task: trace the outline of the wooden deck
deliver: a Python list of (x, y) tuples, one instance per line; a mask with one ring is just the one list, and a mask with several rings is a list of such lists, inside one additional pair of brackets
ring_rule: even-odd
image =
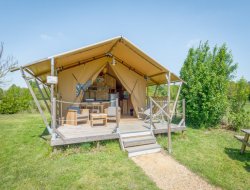
[[(61, 136), (55, 140), (51, 140), (51, 146), (55, 146), (72, 144), (85, 142), (89, 142), (105, 140), (114, 139), (119, 139), (119, 135), (115, 130), (116, 123), (107, 122), (109, 123), (106, 127), (102, 125), (96, 126), (91, 127), (89, 124), (84, 124), (76, 126), (61, 126), (57, 128), (57, 133)], [(149, 124), (145, 124), (143, 121), (136, 118), (123, 118), (120, 120), (119, 129), (120, 133), (128, 133), (132, 132), (145, 131), (149, 130)], [(167, 133), (167, 124), (155, 123), (155, 127), (153, 131), (155, 135), (156, 134)], [(176, 125), (172, 124), (171, 126), (171, 130), (172, 132), (181, 131), (185, 130), (185, 127), (179, 127)]]

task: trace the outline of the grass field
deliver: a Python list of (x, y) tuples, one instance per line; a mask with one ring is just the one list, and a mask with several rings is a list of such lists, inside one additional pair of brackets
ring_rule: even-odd
[[(0, 189), (112, 189), (157, 189), (156, 185), (129, 159), (126, 154), (120, 150), (118, 141), (112, 141), (102, 142), (100, 148), (97, 148), (95, 143), (87, 143), (76, 146), (70, 146), (52, 151), (46, 136), (41, 136), (45, 128), (38, 114), (18, 114), (14, 115), (0, 115), (0, 141), (1, 145), (0, 152)], [(173, 135), (173, 157), (209, 182), (225, 189), (248, 189), (250, 186), (250, 153), (249, 148), (244, 155), (240, 155), (239, 151), (241, 144), (233, 138), (235, 132), (218, 129), (209, 130), (188, 128), (184, 135), (180, 134)], [(164, 134), (157, 138), (159, 143), (166, 149), (167, 138)]]
[(115, 189), (158, 189), (154, 183), (131, 161), (125, 153), (121, 151), (119, 146), (118, 141), (111, 141), (102, 143), (99, 149), (97, 149), (95, 143), (91, 144), (87, 143), (77, 146), (72, 146), (57, 150), (53, 152), (48, 142), (41, 137), (45, 128), (38, 114), (18, 114), (6, 116), (0, 115), (0, 142), (1, 146), (0, 151), (0, 189), (61, 189), (106, 189), (110, 190)]
[[(234, 137), (235, 132), (225, 130), (221, 129), (215, 129), (209, 130), (201, 129), (197, 130), (197, 129), (188, 128), (184, 135), (180, 134), (173, 135), (173, 157), (181, 163), (211, 183), (224, 189), (234, 190), (237, 189), (250, 189), (250, 152), (248, 148), (243, 156), (239, 152), (241, 145)], [(166, 148), (167, 142), (166, 136), (158, 136), (158, 142)]]

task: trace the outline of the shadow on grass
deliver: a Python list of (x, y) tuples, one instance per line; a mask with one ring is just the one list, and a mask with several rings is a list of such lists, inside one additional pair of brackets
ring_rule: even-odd
[(39, 135), (39, 137), (46, 141), (48, 141), (50, 139), (50, 135), (47, 129), (48, 128), (44, 128), (43, 132), (41, 132), (43, 133)]
[(108, 144), (113, 144), (111, 143), (117, 144), (117, 147), (119, 147), (119, 141), (115, 140), (104, 140), (106, 141), (102, 141), (84, 142), (75, 144), (63, 145), (54, 147), (53, 150), (56, 151), (65, 152), (71, 150), (78, 152), (77, 150), (81, 150), (80, 149), (84, 152), (96, 152), (104, 150)]
[(241, 161), (239, 162), (244, 162), (245, 164), (244, 169), (245, 167), (246, 171), (250, 172), (250, 163), (249, 165), (250, 159), (250, 151), (248, 151), (246, 150), (244, 154), (241, 154), (240, 151), (240, 147), (239, 149), (229, 148), (225, 148), (224, 152), (225, 150), (225, 152), (231, 159)]

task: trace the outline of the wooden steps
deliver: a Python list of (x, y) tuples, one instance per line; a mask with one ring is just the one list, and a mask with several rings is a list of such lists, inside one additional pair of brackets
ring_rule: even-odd
[(156, 140), (154, 136), (151, 132), (152, 131), (146, 130), (148, 131), (141, 131), (125, 133), (121, 133), (120, 136), (120, 142), (123, 149), (128, 152), (128, 156), (131, 157), (146, 154), (158, 152), (162, 151), (161, 150), (161, 146), (157, 144)]

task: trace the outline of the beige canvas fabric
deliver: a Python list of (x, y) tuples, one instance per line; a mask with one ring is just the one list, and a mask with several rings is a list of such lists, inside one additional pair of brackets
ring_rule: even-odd
[[(140, 73), (141, 76), (148, 76), (147, 85), (162, 84), (167, 83), (166, 76), (170, 71), (166, 68), (161, 65), (156, 61), (147, 55), (138, 48), (128, 40), (123, 37), (117, 37), (112, 39), (111, 39), (95, 44), (67, 52), (49, 57), (42, 60), (37, 61), (27, 65), (23, 67), (28, 69), (34, 76), (40, 78), (44, 82), (46, 82), (46, 78), (50, 73), (50, 61), (51, 57), (53, 57), (55, 61), (55, 68), (58, 69), (62, 68), (63, 69), (83, 63), (88, 61), (97, 60), (107, 55), (107, 53), (110, 53), (125, 64), (130, 68)], [(182, 81), (178, 76), (173, 73), (171, 75), (171, 82), (177, 82)]]
[(111, 67), (117, 77), (120, 81), (124, 87), (129, 93), (131, 96), (131, 101), (133, 105), (136, 114), (138, 114), (138, 108), (143, 108), (145, 107), (146, 95), (146, 80), (141, 76), (135, 73), (134, 71), (130, 70), (126, 67), (120, 63), (118, 63), (114, 66), (110, 64), (110, 69)]
[[(124, 37), (117, 37), (102, 42), (77, 49), (56, 55), (37, 61), (22, 67), (27, 71), (45, 83), (46, 83), (46, 77), (50, 75), (51, 69), (51, 58), (54, 58), (55, 69), (58, 73), (57, 98), (61, 96), (62, 100), (72, 102), (80, 102), (80, 97), (76, 99), (76, 86), (77, 82), (72, 74), (77, 78), (80, 83), (84, 83), (90, 79), (95, 80), (98, 75), (108, 62), (113, 69), (115, 74), (125, 88), (131, 95), (132, 92), (131, 101), (137, 114), (138, 108), (145, 107), (146, 95), (146, 86), (158, 84), (167, 84), (166, 76), (170, 71), (161, 65), (143, 52), (137, 47)], [(178, 82), (183, 81), (176, 75), (171, 72), (171, 82)], [(115, 66), (111, 65), (112, 60), (111, 56), (115, 58), (117, 64)], [(64, 109), (71, 105), (63, 105)]]
[[(102, 58), (97, 60), (86, 63), (86, 64), (63, 71), (58, 73), (58, 93), (59, 97), (61, 97), (63, 101), (74, 102), (80, 102), (81, 95), (80, 97), (76, 98), (76, 86), (77, 82), (74, 76), (76, 77), (79, 83), (85, 83), (89, 80), (92, 80), (92, 82), (96, 79), (98, 75), (103, 69), (106, 65), (107, 64), (107, 60), (106, 58)], [(66, 110), (68, 106), (73, 105), (71, 104), (63, 104), (63, 108), (64, 112)]]

